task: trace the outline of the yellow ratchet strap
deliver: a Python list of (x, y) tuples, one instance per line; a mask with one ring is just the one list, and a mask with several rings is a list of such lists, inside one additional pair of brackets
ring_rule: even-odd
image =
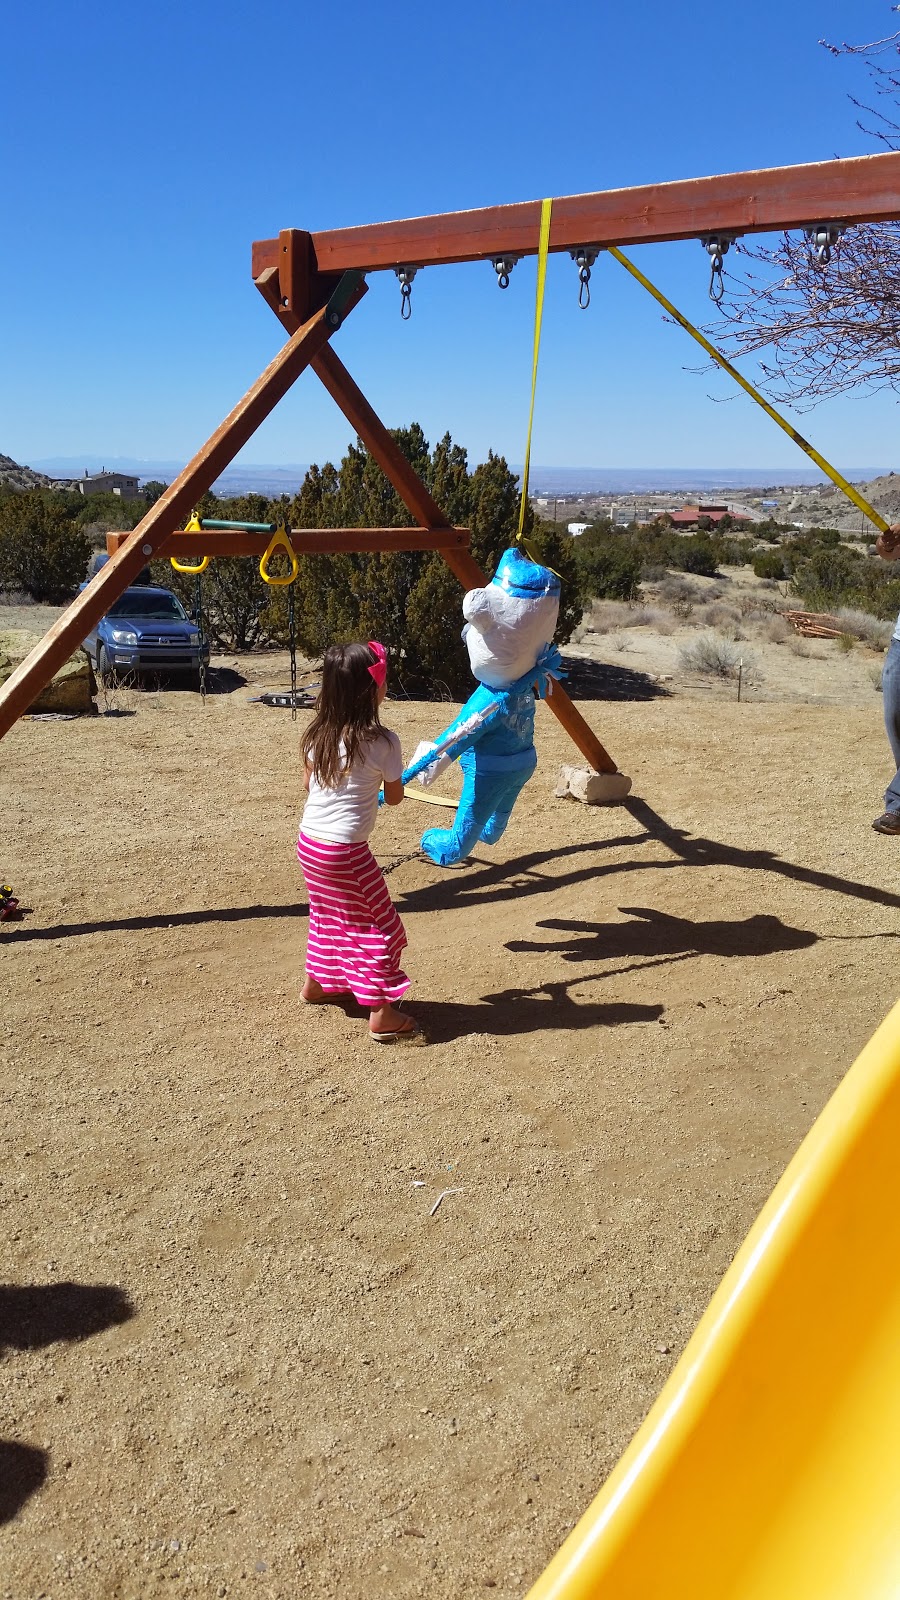
[[(209, 564), (211, 558), (207, 555), (202, 558), (199, 565), (182, 564), (174, 557), (170, 557), (170, 563), (174, 570), (182, 573), (199, 574), (203, 572)], [(202, 532), (201, 522), (195, 511), (185, 527), (185, 533)]]
[(540, 556), (524, 538), (524, 526), (528, 500), (531, 449), (541, 331), (547, 260), (550, 235), (552, 199), (542, 200), (538, 256), (531, 393), (529, 416), (523, 471), (517, 542), (522, 545), (529, 557), (538, 564), (542, 564)]
[[(275, 587), (291, 585), (298, 577), (299, 566), (295, 553), (287, 535), (284, 525), (278, 525), (260, 561), (259, 571), (263, 580), (267, 585)], [(277, 548), (283, 548), (287, 553), (291, 562), (291, 571), (288, 576), (278, 577), (271, 575), (267, 569), (267, 564)]]
[(699, 330), (690, 323), (621, 250), (614, 246), (607, 246), (608, 251), (700, 345), (712, 359), (736, 381), (744, 390), (813, 461), (867, 518), (883, 533), (888, 532), (889, 524), (849, 481), (820, 454), (705, 337)]

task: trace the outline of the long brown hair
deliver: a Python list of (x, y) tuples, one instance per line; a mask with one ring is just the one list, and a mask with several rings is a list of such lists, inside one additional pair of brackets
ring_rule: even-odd
[(329, 646), (324, 655), (322, 681), (314, 716), (301, 741), (302, 760), (323, 788), (333, 788), (352, 767), (363, 745), (375, 739), (382, 730), (378, 708), (378, 686), (368, 669), (379, 660), (367, 644), (360, 643)]

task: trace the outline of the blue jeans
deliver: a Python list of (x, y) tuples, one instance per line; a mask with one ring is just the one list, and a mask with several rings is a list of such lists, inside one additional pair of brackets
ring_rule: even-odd
[(900, 640), (892, 639), (887, 652), (882, 678), (884, 719), (887, 734), (897, 771), (885, 794), (885, 810), (900, 813)]

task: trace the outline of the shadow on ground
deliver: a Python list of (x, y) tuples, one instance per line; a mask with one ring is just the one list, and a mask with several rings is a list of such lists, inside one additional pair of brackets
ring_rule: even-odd
[(0, 1440), (0, 1525), (15, 1518), (26, 1502), (43, 1484), (47, 1475), (49, 1456), (43, 1449), (12, 1441)]
[(630, 922), (597, 924), (554, 919), (538, 922), (536, 927), (569, 934), (562, 941), (514, 940), (505, 945), (512, 952), (538, 952), (558, 954), (563, 961), (574, 962), (685, 954), (744, 957), (809, 947), (820, 938), (815, 932), (786, 925), (775, 915), (757, 914), (744, 919), (693, 921), (649, 908), (622, 906), (619, 912), (634, 919)]
[[(37, 1349), (59, 1341), (79, 1341), (129, 1319), (134, 1314), (132, 1303), (122, 1289), (114, 1285), (91, 1285), (64, 1282), (38, 1285), (0, 1284), (0, 1352)], [(16, 1441), (0, 1440), (0, 1524), (14, 1519), (29, 1498), (44, 1484), (48, 1473), (49, 1453), (43, 1449)]]
[(583, 700), (622, 701), (647, 701), (657, 698), (670, 696), (670, 691), (647, 674), (633, 669), (580, 657), (564, 656), (563, 661), (566, 673), (564, 686), (571, 698)]

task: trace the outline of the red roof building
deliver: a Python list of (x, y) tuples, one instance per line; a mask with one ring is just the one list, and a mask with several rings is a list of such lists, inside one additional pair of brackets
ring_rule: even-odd
[(715, 525), (728, 515), (734, 523), (750, 521), (748, 517), (742, 513), (730, 511), (728, 507), (723, 505), (707, 505), (699, 504), (695, 506), (685, 506), (668, 514), (668, 519), (675, 528), (683, 528), (696, 526), (700, 519), (707, 519)]

